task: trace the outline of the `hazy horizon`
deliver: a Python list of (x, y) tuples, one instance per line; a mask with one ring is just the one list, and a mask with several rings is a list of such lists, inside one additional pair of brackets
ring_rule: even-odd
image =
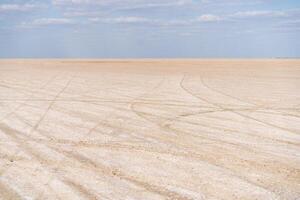
[(33, 0), (2, 0), (0, 4), (0, 58), (100, 58), (126, 58), (130, 59), (137, 58), (267, 58), (300, 58), (300, 1), (292, 0), (281, 1), (277, 0), (257, 0), (253, 1), (231, 0), (127, 0), (120, 1), (116, 0), (43, 0), (39, 1)]

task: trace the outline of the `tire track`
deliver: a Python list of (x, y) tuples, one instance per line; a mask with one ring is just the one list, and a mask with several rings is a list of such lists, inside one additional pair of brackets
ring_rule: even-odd
[[(20, 144), (19, 146), (24, 147), (24, 151), (30, 155), (46, 170), (56, 178), (61, 181), (73, 191), (79, 194), (81, 198), (94, 199), (101, 196), (93, 191), (89, 191), (89, 188), (77, 181), (72, 176), (71, 171), (67, 171), (69, 167), (84, 169), (87, 171), (93, 171), (98, 174), (122, 180), (131, 183), (140, 188), (143, 188), (149, 192), (158, 194), (170, 199), (178, 199), (185, 198), (182, 194), (171, 191), (162, 187), (158, 184), (151, 184), (152, 182), (147, 181), (135, 174), (129, 174), (107, 164), (96, 159), (90, 158), (89, 154), (85, 154), (77, 147), (96, 147), (117, 150), (121, 152), (128, 151), (139, 151), (153, 153), (159, 153), (165, 155), (176, 156), (182, 158), (211, 163), (215, 166), (220, 166), (220, 169), (225, 170), (224, 174), (231, 175), (232, 174), (236, 175), (235, 171), (226, 166), (215, 162), (216, 154), (210, 155), (210, 158), (202, 152), (194, 152), (189, 150), (188, 144), (180, 142), (178, 144), (166, 136), (158, 136), (145, 133), (135, 127), (132, 128), (119, 126), (108, 120), (100, 120), (95, 126), (91, 127), (80, 141), (73, 141), (56, 137), (53, 141), (50, 133), (39, 129), (40, 125), (30, 123), (23, 117), (25, 124), (32, 129), (37, 125), (38, 134), (45, 136), (45, 139), (38, 139), (31, 135), (22, 134), (22, 131), (14, 133), (20, 142), (26, 140), (41, 144), (46, 147), (62, 155), (63, 159), (58, 161), (49, 159), (43, 159), (43, 154), (39, 150), (34, 148), (34, 143), (30, 143)], [(156, 140), (161, 141), (167, 144), (176, 145), (177, 150), (173, 150), (161, 148), (154, 145), (142, 145), (122, 144), (122, 142), (102, 143), (86, 139), (92, 133), (97, 131), (97, 126), (103, 126), (112, 127), (116, 131), (126, 130), (128, 135), (137, 137), (142, 141), (143, 137), (138, 137), (132, 131), (138, 131), (142, 133), (141, 136), (150, 137)], [(168, 120), (172, 123), (180, 122), (199, 124), (185, 119), (191, 114), (191, 116), (204, 113), (185, 113), (180, 116), (175, 116), (177, 119), (160, 116), (153, 113), (142, 112), (137, 109), (139, 105), (145, 106), (157, 105), (163, 108), (166, 106), (177, 106), (175, 102), (161, 104), (161, 103), (148, 100), (144, 100), (145, 96), (150, 95), (152, 90), (143, 97), (139, 96), (132, 101), (124, 101), (123, 103), (128, 105), (137, 111), (136, 115), (140, 114), (140, 118), (156, 125), (160, 130), (177, 133), (180, 137), (187, 134), (179, 130), (172, 131), (172, 127), (161, 128), (167, 125), (165, 120), (162, 124), (159, 119)], [(83, 118), (95, 116), (90, 118), (94, 123), (101, 117), (92, 111), (90, 116), (85, 112), (72, 113), (72, 110), (77, 108), (71, 108), (67, 115)], [(47, 112), (52, 111), (58, 107), (54, 106), (55, 102), (77, 102), (77, 98), (71, 101), (65, 101), (57, 97), (54, 103), (51, 99), (46, 100), (54, 105), (48, 110), (40, 123), (47, 118)], [(119, 108), (113, 105), (107, 105), (121, 112), (126, 112), (131, 110)], [(210, 109), (214, 107), (215, 112), (226, 112), (231, 110), (222, 110), (213, 106), (208, 106)], [(182, 108), (193, 108), (194, 105), (181, 105)], [(232, 108), (237, 112), (243, 112), (243, 108)], [(85, 101), (81, 101), (90, 104), (96, 103), (89, 100)], [(20, 116), (16, 113), (17, 120), (22, 120), (22, 116)], [(67, 124), (62, 123), (65, 126), (71, 126), (75, 123)], [(0, 129), (6, 130), (6, 127), (2, 127), (0, 122)], [(291, 168), (287, 166), (281, 170), (287, 170)], [(40, 199), (46, 198), (42, 192)], [(275, 165), (281, 166), (279, 162), (274, 162)], [(87, 114), (80, 117), (80, 113)], [(122, 114), (118, 115), (115, 116), (125, 117)], [(261, 166), (264, 170), (269, 168)], [(242, 175), (241, 181), (245, 181)], [(152, 120), (153, 116), (158, 119)], [(131, 121), (137, 118), (130, 118)], [(100, 132), (103, 134), (110, 134), (108, 133)], [(103, 200), (108, 198), (103, 196)], [(194, 108), (199, 108), (199, 105)], [(225, 167), (229, 168), (227, 171)], [(190, 152), (193, 154), (189, 155)]]
[[(230, 98), (237, 100), (241, 102), (250, 104), (254, 106), (256, 106), (260, 108), (262, 108), (269, 110), (273, 110), (273, 108), (265, 108), (268, 106), (266, 105), (262, 105), (264, 104), (259, 105), (259, 104), (248, 101), (246, 101), (242, 99), (228, 94), (211, 87), (204, 81), (204, 78), (200, 77), (200, 79), (203, 85), (207, 88), (214, 92)], [(300, 118), (300, 116), (296, 115), (291, 115), (288, 113), (280, 112), (278, 113), (272, 113), (275, 115), (280, 115), (291, 116), (295, 117)], [(257, 110), (253, 110), (253, 112), (258, 112)], [(296, 132), (296, 130), (293, 130), (291, 131)], [(292, 107), (291, 109), (293, 109)]]
[(56, 94), (54, 98), (50, 103), (46, 110), (43, 114), (42, 116), (30, 132), (31, 133), (37, 129), (43, 121), (52, 107), (55, 103), (57, 99), (60, 95), (64, 93), (64, 92), (68, 87), (72, 81), (74, 77), (75, 76), (72, 76), (67, 83), (63, 88), (63, 89)]
[[(25, 101), (18, 106), (18, 107), (1, 119), (0, 118), (0, 123), (1, 123), (6, 119), (12, 115), (14, 115), (18, 116), (17, 113), (22, 107), (26, 105), (29, 100), (25, 100)], [(43, 89), (56, 79), (56, 77), (60, 74), (58, 73), (49, 80), (43, 85), (39, 88), (42, 89)], [(5, 168), (2, 168), (0, 172), (0, 177), (9, 169), (11, 165), (13, 164), (9, 165)], [(20, 149), (15, 152), (11, 158), (12, 160), (16, 160), (13, 158), (15, 158), (17, 154), (22, 150)], [(24, 122), (28, 125), (30, 126), (32, 125), (27, 122)], [(34, 92), (32, 92), (30, 97), (32, 97), (34, 94)]]
[[(191, 95), (198, 99), (199, 99), (207, 103), (215, 106), (220, 109), (225, 109), (224, 107), (217, 104), (209, 101), (202, 97), (200, 97), (197, 95), (189, 91), (183, 84), (184, 81), (186, 77), (186, 75), (184, 75), (180, 83), (181, 88)], [(273, 191), (266, 187), (256, 183), (249, 180), (245, 177), (241, 176), (237, 176), (241, 178), (240, 179), (250, 183), (251, 184), (256, 185), (254, 186), (260, 187), (264, 189), (273, 193), (273, 194), (280, 195), (275, 191)], [(240, 113), (238, 112), (237, 112), (231, 109), (227, 109), (229, 111), (233, 112), (234, 113)]]
[[(137, 105), (142, 103), (134, 103), (136, 104), (131, 104), (131, 110), (135, 113), (140, 117), (151, 123), (156, 125), (163, 130), (170, 133), (174, 133), (174, 132), (178, 135), (185, 137), (186, 134), (188, 134), (194, 137), (199, 138), (210, 141), (212, 143), (218, 142), (222, 142), (226, 144), (237, 146), (237, 144), (236, 143), (232, 143), (219, 139), (214, 139), (202, 136), (198, 134), (194, 134), (192, 133), (179, 131), (170, 127), (171, 126), (165, 125), (165, 122), (168, 120), (170, 124), (172, 120), (180, 121), (177, 117), (182, 118), (182, 116), (180, 116), (173, 118), (169, 118), (165, 119), (165, 121), (161, 123), (155, 122), (157, 121), (152, 120), (147, 117), (144, 116), (147, 115), (158, 117), (155, 115), (153, 115), (149, 113), (146, 113), (139, 111), (134, 107)], [(184, 115), (185, 117), (188, 116), (196, 115), (200, 114), (218, 112), (229, 111), (226, 109), (219, 109), (221, 110), (206, 111), (202, 111), (194, 113)], [(149, 95), (149, 93), (146, 93), (139, 98)], [(161, 86), (159, 84), (157, 88), (156, 87), (152, 90), (156, 90), (156, 89)], [(160, 119), (164, 117), (158, 116)], [(166, 140), (169, 142), (170, 142), (170, 140)], [(188, 122), (186, 123), (190, 123), (192, 122)], [(208, 143), (203, 143), (206, 144)]]
[[(121, 173), (119, 169), (112, 169), (105, 166), (101, 166), (100, 169), (107, 173), (111, 173), (115, 176), (117, 176), (122, 179), (126, 180), (153, 193), (156, 193), (161, 195), (167, 197), (167, 199), (176, 199), (189, 200), (189, 198), (185, 197), (182, 196), (182, 195), (175, 192), (170, 191), (166, 189), (167, 188), (163, 189), (161, 187), (155, 186), (146, 182), (141, 181), (131, 177), (124, 174), (124, 172)], [(97, 164), (93, 161), (86, 157), (77, 153), (78, 152), (74, 153), (73, 151), (71, 152), (64, 152), (68, 155), (76, 158), (77, 161), (83, 161), (83, 163), (87, 163), (91, 166), (97, 168), (95, 169), (99, 169), (99, 164)], [(103, 122), (99, 121), (92, 129), (90, 129), (86, 137), (94, 130), (100, 125), (98, 124)], [(160, 86), (165, 80), (164, 78), (163, 80), (159, 82), (157, 86), (156, 86), (151, 90), (154, 90)], [(132, 106), (135, 102), (135, 100), (140, 98), (145, 95), (143, 94), (132, 101), (131, 105), (130, 103), (130, 108), (132, 108)]]
[[(218, 164), (210, 159), (204, 156), (200, 156), (202, 157), (200, 160), (209, 164), (217, 167), (223, 170), (227, 173), (234, 177), (251, 185), (262, 189), (265, 191), (271, 192), (273, 194), (277, 196), (277, 194), (272, 191), (268, 188), (262, 185), (248, 179), (247, 179), (243, 176), (238, 175), (231, 169), (223, 165)], [(168, 132), (174, 132), (178, 135), (184, 136), (187, 134), (191, 135), (191, 133), (179, 131), (176, 129), (172, 129), (171, 127), (165, 126), (152, 120), (151, 120), (132, 107), (132, 111), (142, 118), (150, 122), (155, 124), (164, 130)], [(214, 139), (203, 137), (204, 136), (194, 135), (197, 137), (207, 140), (209, 140), (214, 143), (218, 143), (220, 142), (226, 144), (235, 146), (240, 147), (236, 143), (232, 143), (218, 139)], [(183, 144), (178, 142), (175, 144), (176, 143), (172, 143), (177, 146), (181, 146), (183, 147), (186, 145), (181, 145)], [(252, 151), (252, 149), (251, 148), (243, 147), (248, 149), (248, 151)], [(143, 97), (150, 94), (149, 93), (145, 93), (142, 97)], [(171, 141), (169, 140), (164, 140), (169, 143)], [(226, 110), (228, 109), (223, 109)]]
[[(146, 183), (139, 181), (134, 180), (136, 179), (130, 179), (131, 181), (132, 182), (136, 184), (137, 185), (142, 186), (146, 189), (148, 188), (145, 188), (146, 186), (150, 188), (151, 189), (150, 191), (161, 194), (167, 194), (164, 191), (158, 190), (156, 189), (158, 188), (160, 187), (155, 187)], [(183, 197), (180, 195), (176, 193), (168, 191), (167, 193), (170, 197), (170, 195), (173, 196), (174, 196), (178, 199), (188, 199), (184, 197)], [(79, 157), (77, 154), (77, 159), (75, 160), (80, 161), (81, 158), (82, 160), (82, 157)], [(52, 180), (53, 179), (50, 179), (47, 184), (49, 184)], [(63, 152), (60, 150), (56, 150), (61, 153)], [(93, 162), (90, 159), (89, 163)], [(85, 158), (85, 162), (86, 160), (88, 158)], [(63, 162), (62, 160), (60, 163)], [(78, 188), (78, 184), (77, 187), (75, 188)], [(74, 185), (75, 184), (71, 185), (74, 186)], [(66, 156), (69, 157), (71, 156)], [(58, 166), (60, 165), (59, 163)], [(65, 153), (64, 155), (66, 155)], [(69, 153), (68, 155), (70, 155)], [(153, 188), (157, 188), (155, 189)], [(140, 184), (137, 184), (138, 183)]]
[[(40, 124), (44, 119), (51, 108), (55, 102), (55, 101), (59, 96), (60, 95), (64, 92), (71, 82), (72, 78), (71, 78), (60, 92), (59, 91), (53, 100), (49, 105), (46, 110), (40, 118), (39, 120), (32, 128), (29, 132), (29, 134), (36, 130)], [(0, 177), (1, 176), (13, 165), (10, 165), (3, 169), (1, 171)], [(23, 146), (23, 142), (24, 143), (28, 142), (25, 140), (23, 141), (18, 141), (17, 143), (21, 146)], [(15, 152), (13, 157), (17, 155), (19, 152), (23, 150), (22, 148)], [(15, 137), (15, 141), (19, 140), (17, 138), (19, 137)], [(9, 132), (6, 134), (9, 135)], [(13, 112), (16, 113), (16, 112), (17, 111)], [(0, 124), (2, 123), (1, 121)]]
[(187, 89), (183, 84), (184, 81), (186, 77), (186, 74), (182, 79), (180, 85), (182, 89), (186, 91), (186, 92), (199, 99), (207, 103), (215, 106), (220, 109), (225, 109), (238, 115), (244, 118), (249, 119), (250, 119), (259, 123), (262, 124), (266, 125), (270, 127), (285, 131), (298, 135), (298, 133), (297, 133), (292, 130), (281, 127), (258, 119), (236, 111), (233, 109), (227, 108), (220, 105), (216, 103), (209, 101), (206, 99), (202, 97), (199, 97), (199, 95), (194, 94)]
[[(61, 173), (59, 173), (59, 168), (63, 167), (63, 165), (61, 165), (62, 161), (50, 163), (48, 159), (40, 155), (34, 148), (27, 144), (21, 141), (23, 139), (27, 141), (30, 139), (28, 136), (23, 136), (23, 138), (19, 138), (18, 135), (19, 135), (18, 131), (15, 130), (5, 125), (0, 123), (0, 128), (4, 133), (8, 132), (11, 134), (7, 134), (10, 138), (20, 146), (24, 152), (33, 157), (42, 167), (56, 178), (64, 183), (71, 183), (72, 181), (71, 179), (64, 177), (61, 176)], [(85, 192), (81, 195), (90, 197), (94, 196), (94, 194)], [(53, 150), (59, 153), (64, 155), (62, 151), (56, 149), (49, 146), (46, 146)], [(79, 185), (78, 183), (76, 187), (74, 187), (74, 183), (73, 185), (69, 185), (72, 189), (80, 187), (80, 183)], [(43, 191), (40, 195), (38, 195), (37, 199), (42, 199), (43, 195)], [(51, 192), (55, 193), (53, 194), (59, 198), (59, 195), (53, 191)], [(74, 163), (71, 163), (67, 166), (73, 166), (74, 168)], [(81, 186), (81, 190), (77, 191), (81, 193), (83, 188), (85, 187)], [(50, 181), (45, 184), (48, 185), (48, 189), (50, 188), (49, 185)]]
[[(25, 105), (26, 105), (27, 102), (31, 100), (30, 99), (35, 93), (35, 91), (33, 91), (30, 96), (29, 98), (22, 100), (20, 100), (25, 102), (23, 102), (11, 112), (4, 117), (0, 119), (0, 123), (1, 122), (7, 118), (12, 114), (16, 113), (19, 110)], [(53, 81), (55, 80), (58, 75), (56, 75), (53, 77), (48, 81), (41, 87), (38, 89), (43, 89), (47, 86)], [(14, 99), (13, 101), (15, 101)]]
[(113, 177), (117, 177), (123, 180), (125, 180), (152, 193), (155, 193), (160, 195), (164, 197), (169, 200), (177, 199), (180, 200), (193, 200), (189, 198), (181, 195), (181, 194), (168, 190), (168, 189), (161, 186), (150, 184), (145, 181), (140, 180), (136, 177), (130, 176), (116, 168), (106, 166), (94, 161), (83, 155), (73, 151), (64, 151), (64, 152), (68, 157), (72, 157), (79, 162), (81, 162), (86, 168), (87, 166), (89, 170), (99, 171), (103, 174), (109, 175)]

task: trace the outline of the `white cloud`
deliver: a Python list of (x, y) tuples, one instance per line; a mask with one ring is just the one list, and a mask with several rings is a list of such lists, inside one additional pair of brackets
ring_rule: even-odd
[(76, 23), (71, 19), (65, 18), (39, 18), (41, 19), (36, 19), (31, 22), (23, 23), (22, 26), (24, 27), (39, 26), (56, 25), (63, 25), (72, 24)]
[(284, 12), (280, 11), (245, 11), (243, 12), (238, 12), (232, 15), (232, 17), (244, 18), (253, 17), (283, 17), (288, 15)]
[(102, 12), (96, 11), (67, 11), (69, 12), (65, 12), (62, 14), (66, 17), (90, 17), (97, 16), (101, 14), (102, 14)]
[(222, 20), (224, 19), (220, 17), (215, 15), (207, 14), (193, 19), (183, 19), (185, 20), (171, 19), (168, 20), (164, 19), (154, 19), (142, 17), (127, 16), (123, 16), (112, 18), (108, 18), (92, 17), (88, 19), (90, 22), (97, 23), (121, 24), (139, 24), (143, 25), (148, 24), (146, 25), (165, 26), (183, 26), (190, 25), (201, 22), (217, 22)]
[(215, 22), (220, 21), (223, 19), (219, 16), (210, 14), (204, 14), (206, 15), (202, 15), (197, 18), (196, 21), (201, 22)]
[(18, 11), (28, 11), (36, 9), (43, 7), (42, 5), (38, 4), (0, 4), (0, 12)]
[(102, 4), (105, 0), (104, 1), (102, 0), (52, 0), (52, 3), (55, 5), (73, 4), (100, 4), (102, 1)]
[(145, 1), (141, 0), (135, 4), (129, 4), (126, 6), (119, 8), (124, 10), (137, 9), (152, 8), (167, 7), (173, 7), (184, 6), (192, 3), (192, 1), (190, 0), (182, 0), (164, 1)]
[(176, 6), (183, 6), (189, 4), (190, 4), (194, 1), (190, 0), (121, 0), (123, 1), (117, 0), (52, 0), (53, 5), (88, 5), (109, 6), (113, 6), (115, 10), (116, 9), (131, 9), (152, 8), (163, 7)]
[(146, 18), (140, 17), (134, 17), (130, 16), (128, 17), (124, 17), (108, 18), (89, 18), (89, 21), (93, 22), (97, 22), (112, 23), (121, 23), (125, 24), (136, 23), (145, 23), (153, 21), (151, 20)]

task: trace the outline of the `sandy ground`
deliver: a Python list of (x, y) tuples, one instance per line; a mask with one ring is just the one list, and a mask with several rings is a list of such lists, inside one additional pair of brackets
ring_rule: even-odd
[(0, 68), (0, 199), (106, 199), (110, 200), (203, 199), (252, 199), (300, 199), (300, 60), (135, 60), (1, 60)]

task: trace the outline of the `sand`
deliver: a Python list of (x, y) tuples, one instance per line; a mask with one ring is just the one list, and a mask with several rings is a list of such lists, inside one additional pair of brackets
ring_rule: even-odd
[(106, 199), (110, 200), (203, 199), (252, 199), (300, 199), (300, 60), (152, 60), (0, 60), (0, 199)]

